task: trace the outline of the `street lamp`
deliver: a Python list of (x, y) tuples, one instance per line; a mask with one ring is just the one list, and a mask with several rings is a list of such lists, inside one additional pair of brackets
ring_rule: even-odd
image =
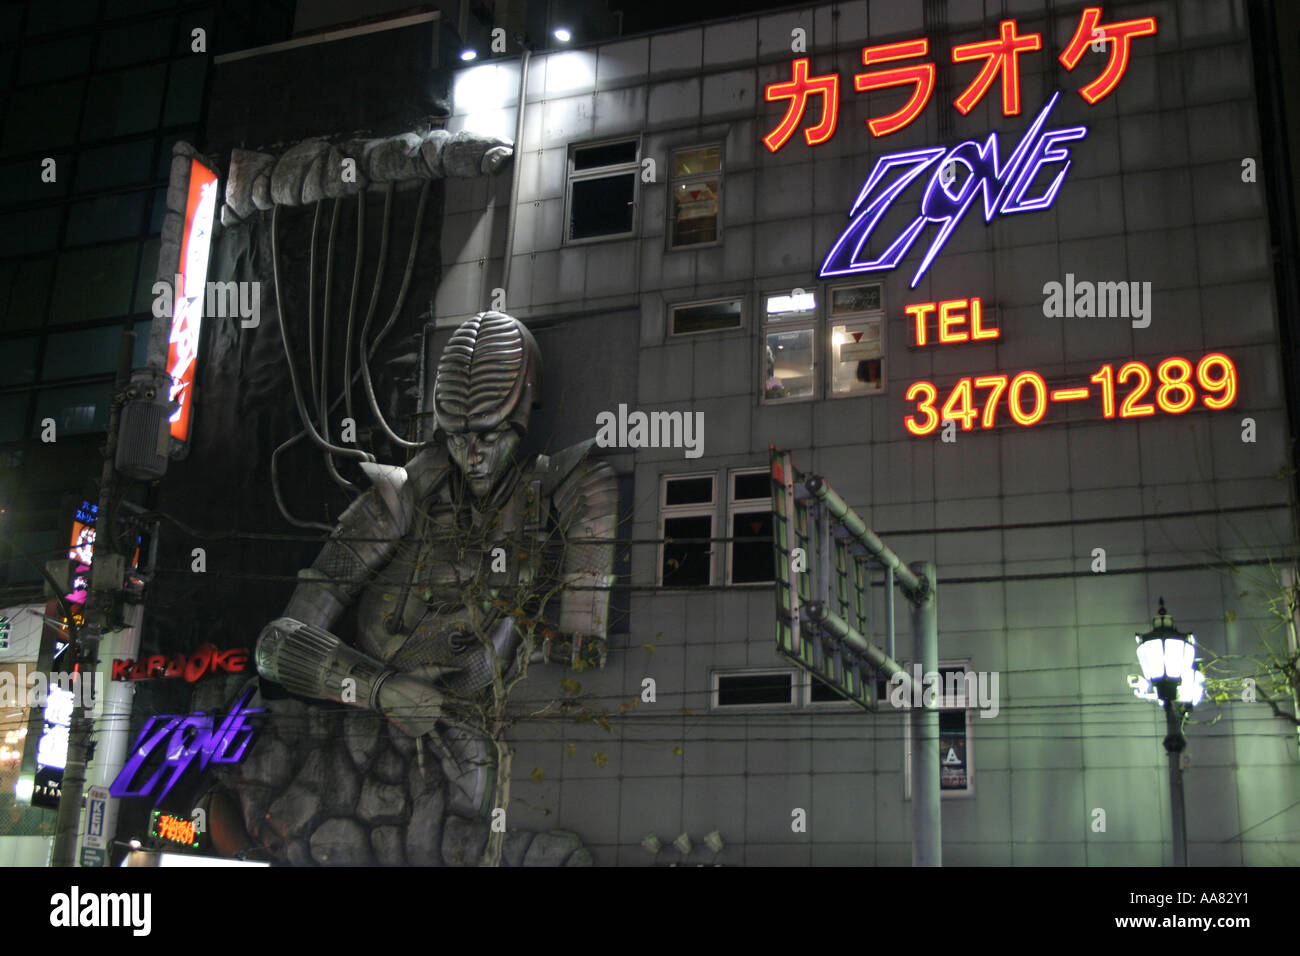
[(1169, 772), (1174, 866), (1186, 866), (1186, 826), (1182, 779), (1181, 754), (1187, 744), (1181, 728), (1185, 717), (1205, 697), (1204, 676), (1197, 667), (1195, 635), (1176, 630), (1162, 596), (1152, 630), (1144, 634), (1136, 634), (1138, 659), (1144, 676), (1130, 680), (1137, 697), (1159, 702), (1166, 712), (1167, 733), (1162, 743), (1169, 757)]

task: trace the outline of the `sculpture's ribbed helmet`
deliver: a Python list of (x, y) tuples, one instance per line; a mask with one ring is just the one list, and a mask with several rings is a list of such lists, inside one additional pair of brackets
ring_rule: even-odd
[(541, 367), (540, 351), (532, 335), (521, 322), (501, 312), (488, 311), (466, 321), (455, 330), (439, 361), (434, 388), (434, 408), (437, 429), (441, 432), (485, 431), (507, 421), (522, 433), (526, 428), (531, 409), (538, 402)]

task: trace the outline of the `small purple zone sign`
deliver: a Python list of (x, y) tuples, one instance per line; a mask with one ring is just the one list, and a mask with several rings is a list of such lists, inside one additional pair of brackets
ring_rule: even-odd
[[(1004, 161), (1000, 158), (997, 132), (991, 132), (983, 143), (970, 139), (950, 149), (935, 147), (884, 155), (875, 164), (849, 214), (852, 220), (829, 252), (819, 273), (823, 277), (895, 269), (929, 223), (941, 224), (910, 285), (914, 289), (979, 194), (987, 224), (996, 216), (1046, 209), (1052, 205), (1071, 164), (1069, 147), (1060, 145), (1087, 136), (1086, 126), (1043, 131), (1048, 117), (1061, 94), (1052, 95), (1014, 151)], [(865, 249), (877, 225), (901, 193), (928, 168), (934, 169), (922, 195), (919, 213), (880, 255), (867, 259)], [(1063, 164), (1050, 183), (1039, 195), (1026, 197), (1043, 167), (1058, 163)], [(958, 166), (964, 167), (968, 174), (959, 183)], [(897, 168), (902, 172), (886, 184), (889, 174)]]
[[(247, 717), (265, 712), (265, 708), (246, 708), (245, 704), (252, 693), (251, 687), (240, 698), (219, 725), (214, 726), (214, 717), (199, 711), (188, 716), (160, 715), (150, 718), (140, 733), (123, 768), (110, 788), (111, 795), (117, 798), (150, 796), (166, 772), (172, 771), (155, 800), (155, 805), (162, 801), (184, 773), (197, 761), (198, 770), (203, 770), (211, 763), (235, 764), (242, 760), (252, 740), (254, 729), (244, 724)], [(135, 779), (151, 756), (160, 751), (164, 756), (161, 765), (142, 785), (133, 786)]]

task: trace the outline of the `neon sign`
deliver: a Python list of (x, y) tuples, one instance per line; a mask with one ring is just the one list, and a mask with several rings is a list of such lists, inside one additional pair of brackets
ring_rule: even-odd
[[(1004, 117), (1020, 114), (1019, 55), (1042, 49), (1042, 33), (1019, 34), (1016, 19), (1001, 20), (997, 39), (976, 41), (955, 46), (949, 51), (953, 64), (983, 60), (983, 66), (953, 104), (964, 115), (969, 114), (1000, 78), (1001, 84), (1001, 106)], [(1132, 39), (1157, 33), (1155, 17), (1101, 24), (1101, 7), (1088, 7), (1083, 10), (1072, 38), (1058, 59), (1068, 72), (1077, 68), (1086, 50), (1110, 53), (1102, 73), (1078, 90), (1081, 97), (1092, 106), (1111, 93), (1123, 78), (1130, 60)], [(764, 92), (766, 101), (789, 100), (785, 116), (762, 140), (772, 153), (779, 151), (799, 129), (813, 97), (820, 97), (821, 114), (817, 126), (804, 129), (804, 139), (811, 148), (829, 140), (835, 131), (838, 117), (840, 76), (837, 72), (813, 76), (808, 56), (791, 61), (791, 79), (766, 85)], [(866, 120), (872, 136), (881, 137), (901, 130), (918, 118), (927, 106), (935, 89), (936, 67), (933, 61), (900, 66), (894, 65), (853, 75), (854, 89), (858, 92), (912, 86), (907, 101), (891, 115)], [(929, 39), (923, 37), (864, 48), (861, 53), (864, 66), (915, 59), (929, 54)]]
[(173, 378), (169, 397), (177, 406), (170, 419), (172, 437), (182, 442), (187, 440), (191, 423), (194, 376), (202, 317), (203, 301), (217, 193), (216, 174), (194, 158), (191, 163), (184, 231), (180, 256), (180, 270), (177, 274), (166, 372)]
[(150, 835), (169, 842), (187, 845), (195, 848), (199, 847), (198, 836), (199, 832), (195, 822), (154, 810), (151, 817)]
[[(1142, 361), (1127, 361), (1116, 370), (1112, 364), (1105, 364), (1089, 377), (1088, 382), (1099, 386), (1104, 419), (1151, 417), (1158, 411), (1178, 416), (1191, 410), (1199, 400), (1205, 408), (1218, 411), (1234, 404), (1238, 391), (1237, 369), (1231, 359), (1218, 352), (1203, 356), (1194, 367), (1190, 360), (1173, 356), (1160, 362), (1154, 371)], [(1012, 376), (1000, 374), (961, 378), (952, 388), (940, 407), (938, 387), (928, 381), (914, 381), (905, 394), (906, 400), (916, 404), (915, 412), (903, 418), (907, 432), (918, 437), (933, 433), (943, 420), (953, 420), (965, 430), (994, 428), (1004, 395), (1009, 416), (1019, 426), (1030, 427), (1043, 421), (1052, 403), (1088, 400), (1092, 395), (1091, 385), (1051, 388), (1039, 372), (1028, 370)], [(985, 390), (982, 405), (975, 390)], [(1122, 385), (1129, 389), (1122, 397), (1117, 393)]]
[(160, 654), (137, 659), (113, 659), (111, 679), (115, 681), (139, 680), (157, 678), (183, 678), (191, 684), (208, 674), (229, 673), (240, 673), (246, 670), (250, 655), (247, 648), (235, 648), (223, 651), (210, 644), (203, 644), (190, 655), (178, 654), (169, 658)]
[[(929, 223), (941, 224), (910, 284), (914, 288), (979, 194), (986, 223), (998, 216), (1046, 209), (1053, 204), (1071, 164), (1069, 148), (1061, 145), (1088, 135), (1086, 126), (1042, 131), (1047, 119), (1061, 94), (1053, 94), (1013, 152), (1002, 162), (996, 132), (991, 132), (983, 144), (970, 139), (949, 150), (935, 147), (884, 155), (877, 161), (849, 213), (851, 220), (826, 257), (819, 274), (824, 277), (895, 269)], [(922, 196), (918, 214), (881, 254), (865, 259), (866, 247), (879, 222), (902, 192), (928, 168), (934, 169)], [(1026, 197), (1042, 169), (1053, 162), (1063, 164), (1045, 190), (1036, 196)], [(968, 175), (958, 183), (957, 163), (966, 168)], [(886, 183), (887, 178), (896, 167), (904, 170)]]
[[(160, 803), (181, 777), (197, 760), (199, 770), (205, 769), (209, 763), (236, 764), (243, 759), (252, 740), (254, 729), (245, 725), (246, 717), (266, 712), (264, 708), (248, 708), (244, 706), (253, 691), (249, 687), (215, 729), (213, 716), (198, 711), (188, 716), (162, 715), (151, 717), (133, 745), (131, 755), (110, 788), (112, 795), (120, 798), (150, 796), (167, 770), (172, 771), (154, 803)], [(134, 789), (132, 783), (155, 751), (165, 755), (161, 764), (145, 783)]]

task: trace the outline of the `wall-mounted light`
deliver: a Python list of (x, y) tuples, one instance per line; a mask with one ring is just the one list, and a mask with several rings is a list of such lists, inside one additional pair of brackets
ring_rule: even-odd
[(470, 62), (476, 60), (478, 55), (476, 50), (472, 48), (464, 48), (460, 54), (460, 59), (464, 62)]
[(562, 43), (568, 43), (572, 38), (572, 34), (570, 30), (562, 26), (554, 29), (553, 35), (556, 40)]

